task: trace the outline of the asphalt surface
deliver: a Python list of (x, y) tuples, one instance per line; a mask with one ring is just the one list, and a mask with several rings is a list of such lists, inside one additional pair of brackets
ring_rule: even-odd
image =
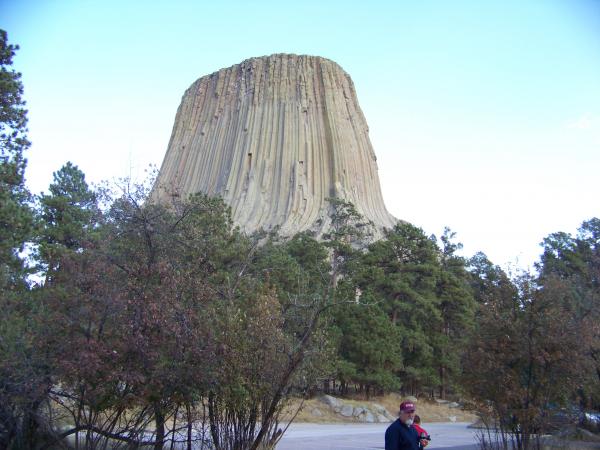
[[(277, 450), (361, 450), (384, 449), (384, 435), (389, 423), (377, 424), (315, 424), (299, 423), (291, 425), (277, 446)], [(476, 430), (467, 428), (468, 423), (424, 423), (423, 427), (428, 431), (432, 439), (426, 450), (440, 449), (449, 450), (476, 450), (477, 445)]]

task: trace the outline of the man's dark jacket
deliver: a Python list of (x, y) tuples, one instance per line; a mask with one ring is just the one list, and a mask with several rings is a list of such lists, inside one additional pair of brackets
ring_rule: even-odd
[(385, 450), (419, 450), (419, 444), (418, 446), (419, 437), (417, 431), (412, 427), (408, 427), (398, 419), (387, 428), (385, 435)]

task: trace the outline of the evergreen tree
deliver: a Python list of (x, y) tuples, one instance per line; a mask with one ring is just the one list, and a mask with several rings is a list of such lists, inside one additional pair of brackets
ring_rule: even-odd
[(439, 369), (439, 377), (440, 381), (439, 396), (445, 399), (447, 390), (451, 386), (454, 379), (460, 372), (460, 357), (465, 345), (468, 333), (473, 325), (475, 308), (475, 303), (469, 281), (469, 275), (466, 269), (466, 261), (455, 253), (462, 248), (462, 244), (453, 242), (456, 234), (446, 227), (440, 241), (442, 242), (440, 258), (441, 268), (436, 290), (442, 319), (442, 326), (435, 348), (436, 359)]
[[(368, 396), (373, 393), (396, 388), (400, 386), (396, 373), (402, 366), (401, 335), (398, 328), (390, 322), (371, 291), (362, 292), (362, 280), (370, 268), (364, 257), (368, 244), (372, 240), (373, 224), (365, 219), (351, 203), (338, 199), (329, 199), (331, 207), (331, 224), (330, 231), (324, 235), (324, 245), (330, 249), (331, 267), (331, 285), (333, 305), (331, 335), (337, 336), (338, 356), (336, 363), (336, 377), (340, 382), (341, 393), (347, 393), (350, 384), (358, 385), (360, 391)], [(329, 390), (327, 381), (324, 389)]]
[(552, 233), (542, 241), (543, 252), (538, 269), (540, 273), (538, 282), (545, 288), (555, 285), (559, 282), (568, 286), (572, 308), (576, 311), (579, 329), (585, 332), (581, 337), (580, 344), (586, 346), (590, 361), (593, 363), (593, 368), (587, 372), (587, 376), (584, 383), (579, 390), (578, 395), (585, 406), (597, 408), (600, 404), (600, 325), (600, 240), (600, 219), (594, 218), (582, 223), (575, 237), (563, 232)]
[(330, 217), (331, 221), (330, 230), (322, 236), (325, 246), (329, 248), (331, 253), (331, 286), (333, 290), (332, 300), (335, 299), (335, 287), (341, 277), (348, 276), (355, 270), (361, 254), (366, 247), (371, 238), (373, 223), (368, 221), (358, 212), (353, 204), (337, 198), (329, 198), (331, 210)]
[(23, 260), (20, 255), (31, 236), (33, 224), (33, 214), (29, 205), (30, 195), (25, 185), (24, 175), (26, 164), (24, 153), (30, 145), (27, 136), (27, 113), (23, 96), (23, 86), (21, 82), (21, 74), (12, 69), (13, 58), (19, 47), (8, 43), (6, 31), (0, 29), (0, 290), (14, 289), (17, 283), (22, 282), (26, 272)]
[(328, 253), (326, 247), (306, 232), (298, 234), (287, 240), (281, 240), (276, 236), (270, 236), (265, 243), (258, 247), (252, 269), (258, 277), (266, 277), (269, 283), (277, 289), (282, 299), (302, 296), (306, 299), (322, 295), (328, 288), (331, 267), (328, 261)]
[(498, 266), (493, 264), (484, 253), (478, 252), (468, 260), (467, 268), (470, 275), (470, 283), (474, 298), (479, 306), (478, 311), (491, 302), (496, 301), (500, 297), (509, 301), (516, 293), (516, 288), (506, 273)]
[(351, 302), (337, 306), (334, 315), (335, 323), (340, 332), (338, 373), (337, 377), (341, 383), (342, 392), (347, 394), (348, 382), (357, 383), (368, 398), (374, 392), (380, 394), (400, 387), (400, 383), (396, 374), (402, 367), (401, 334), (399, 328), (393, 325), (387, 316), (375, 302), (371, 303), (369, 299), (364, 298), (367, 294), (362, 294), (361, 303)]
[(439, 337), (441, 317), (436, 289), (440, 269), (438, 258), (438, 250), (435, 242), (424, 234), (423, 230), (407, 223), (401, 222), (387, 232), (385, 238), (372, 244), (365, 256), (365, 265), (370, 268), (365, 272), (360, 282), (360, 289), (378, 300), (391, 321), (400, 330), (404, 367), (398, 374), (403, 382), (403, 387), (415, 393), (424, 386), (437, 386), (440, 380), (434, 359), (434, 347)]
[(41, 224), (42, 228), (39, 239), (39, 252), (40, 258), (46, 269), (46, 280), (49, 281), (54, 273), (58, 270), (58, 261), (62, 252), (67, 251), (76, 251), (82, 248), (84, 240), (89, 238), (99, 214), (96, 195), (89, 187), (85, 180), (85, 176), (81, 170), (69, 161), (61, 169), (53, 174), (53, 182), (49, 187), (50, 194), (40, 194), (39, 199)]
[(41, 409), (50, 385), (47, 368), (48, 361), (42, 347), (36, 342), (40, 331), (36, 325), (40, 305), (33, 301), (27, 281), (29, 270), (22, 253), (32, 238), (33, 228), (33, 212), (29, 205), (31, 198), (25, 184), (24, 175), (26, 164), (24, 153), (30, 145), (27, 136), (27, 117), (20, 74), (12, 68), (13, 58), (18, 47), (8, 43), (7, 33), (0, 29), (0, 311), (0, 411), (0, 448), (36, 448), (44, 442), (44, 420)]
[(579, 229), (578, 234), (574, 237), (567, 233), (561, 232), (554, 233), (545, 238), (542, 243), (543, 251), (541, 262), (538, 267), (542, 279), (549, 276), (556, 276), (565, 280), (569, 280), (580, 288), (578, 295), (592, 297), (600, 291), (600, 219), (593, 218), (588, 221), (584, 221)]

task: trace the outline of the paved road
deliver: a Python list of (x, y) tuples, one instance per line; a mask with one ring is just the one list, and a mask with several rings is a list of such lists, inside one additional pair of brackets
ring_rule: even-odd
[[(384, 433), (389, 424), (313, 424), (300, 423), (291, 425), (277, 447), (278, 450), (368, 450), (384, 448)], [(476, 431), (468, 428), (466, 423), (430, 423), (423, 426), (431, 434), (432, 440), (427, 450), (443, 448), (447, 450), (475, 450), (477, 442), (475, 435)]]

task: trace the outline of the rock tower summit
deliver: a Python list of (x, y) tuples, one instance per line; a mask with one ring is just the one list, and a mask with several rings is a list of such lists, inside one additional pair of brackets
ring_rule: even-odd
[(279, 226), (282, 235), (291, 235), (302, 230), (313, 230), (320, 234), (330, 225), (328, 197), (337, 197), (353, 203), (359, 212), (381, 229), (393, 227), (397, 220), (386, 211), (381, 193), (375, 155), (368, 136), (368, 126), (359, 105), (351, 78), (337, 63), (320, 57), (277, 54), (248, 60), (199, 79), (185, 92), (178, 110), (167, 152), (158, 176), (153, 195), (164, 202), (173, 196), (201, 192), (213, 196), (221, 196), (231, 207), (234, 222), (247, 232)]

